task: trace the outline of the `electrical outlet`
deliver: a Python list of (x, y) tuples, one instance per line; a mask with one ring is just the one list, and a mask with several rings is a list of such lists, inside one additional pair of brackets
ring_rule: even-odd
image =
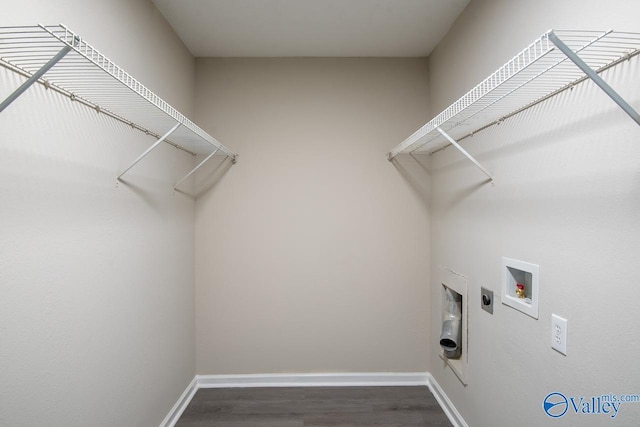
[(562, 354), (566, 355), (567, 347), (567, 319), (562, 318), (552, 313), (551, 326), (551, 347)]
[(493, 291), (487, 289), (483, 287), (481, 287), (481, 308), (491, 314), (493, 314)]

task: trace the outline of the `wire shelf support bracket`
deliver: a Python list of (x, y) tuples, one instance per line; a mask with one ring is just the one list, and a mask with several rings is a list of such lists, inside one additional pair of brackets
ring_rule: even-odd
[(171, 135), (180, 125), (182, 124), (178, 123), (160, 138), (150, 147), (146, 150), (131, 163), (131, 165), (126, 168), (117, 178), (117, 180), (121, 180), (121, 177), (125, 174), (144, 158), (161, 143)]
[[(26, 77), (26, 81), (0, 104), (0, 113), (36, 82), (63, 95), (157, 139), (155, 143), (140, 156), (118, 176), (118, 180), (160, 144), (164, 142), (193, 155), (205, 155), (207, 160), (216, 155), (228, 156), (235, 164), (237, 155), (199, 127), (64, 25), (49, 25), (0, 27), (0, 66)], [(202, 161), (196, 168), (202, 167)]]
[(215, 155), (218, 150), (215, 150), (199, 163), (186, 175), (176, 183), (173, 187), (175, 191), (179, 185), (187, 179), (194, 173), (205, 163), (212, 157)]
[(439, 127), (436, 127), (437, 131), (455, 147), (459, 151), (468, 159), (488, 177), (493, 184), (494, 179), (491, 173), (490, 174), (484, 166), (483, 166), (470, 154), (456, 141), (452, 137)]
[(626, 32), (583, 30), (549, 30), (501, 67), (391, 150), (387, 156), (391, 162), (398, 154), (433, 153), (452, 145), (493, 181), (492, 175), (465, 150), (461, 147), (460, 142), (476, 133), (501, 122), (589, 79), (599, 87), (639, 125), (640, 114), (603, 80), (599, 74), (640, 54), (640, 33)]
[(640, 126), (640, 114), (629, 104), (589, 66), (581, 59), (579, 55), (575, 53), (551, 30), (549, 37), (553, 44), (560, 50), (577, 66), (599, 87), (622, 109)]
[(26, 81), (4, 100), (0, 105), (0, 112), (4, 111), (6, 108), (35, 83), (50, 69), (69, 53), (71, 46), (64, 46), (60, 51), (37, 71)]

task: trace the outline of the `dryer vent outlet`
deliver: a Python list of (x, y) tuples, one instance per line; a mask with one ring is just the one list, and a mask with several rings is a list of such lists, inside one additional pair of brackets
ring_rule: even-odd
[(444, 295), (442, 331), (440, 338), (440, 344), (444, 351), (444, 357), (451, 359), (455, 359), (460, 358), (462, 351), (462, 295), (445, 286)]

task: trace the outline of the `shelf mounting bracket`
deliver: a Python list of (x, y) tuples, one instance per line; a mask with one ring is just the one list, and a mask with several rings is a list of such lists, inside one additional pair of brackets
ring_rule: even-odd
[(173, 188), (175, 191), (177, 187), (194, 173), (205, 163), (219, 151), (219, 147), (215, 147), (217, 148), (203, 160), (193, 169), (173, 186)]
[(549, 34), (549, 40), (575, 64), (579, 68), (615, 102), (638, 124), (640, 125), (640, 114), (629, 104), (610, 86), (569, 47), (552, 31)]
[(161, 143), (167, 138), (179, 127), (180, 127), (181, 123), (178, 123), (166, 133), (144, 152), (128, 167), (117, 177), (117, 180), (120, 180), (122, 176), (128, 172), (131, 169)]
[(440, 127), (436, 127), (439, 133), (444, 137), (459, 151), (477, 167), (490, 179), (493, 184), (494, 178), (477, 160), (466, 151), (463, 147), (448, 134), (443, 130)]
[(48, 71), (65, 56), (73, 48), (69, 45), (65, 45), (59, 52), (30, 77), (1, 103), (0, 104), (0, 112), (1, 112), (20, 96), (31, 86), (35, 83)]

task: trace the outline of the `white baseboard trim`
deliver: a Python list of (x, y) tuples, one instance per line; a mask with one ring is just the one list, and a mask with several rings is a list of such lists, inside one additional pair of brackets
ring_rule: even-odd
[(469, 427), (468, 425), (456, 408), (435, 379), (429, 372), (428, 375), (428, 386), (430, 390), (454, 427)]
[(257, 374), (235, 375), (196, 375), (160, 425), (160, 427), (174, 427), (180, 417), (199, 388), (276, 387), (280, 387), (355, 386), (424, 386), (428, 387), (454, 427), (469, 427), (465, 421), (432, 375), (427, 372), (415, 372), (413, 373), (339, 373), (317, 374)]
[(197, 382), (197, 375), (190, 383), (174, 405), (163, 421), (160, 425), (160, 427), (174, 427), (177, 422), (199, 388)]
[(417, 373), (338, 373), (316, 374), (259, 374), (237, 375), (197, 375), (198, 388), (267, 387), (303, 387), (326, 386), (428, 386), (428, 373), (424, 372)]

